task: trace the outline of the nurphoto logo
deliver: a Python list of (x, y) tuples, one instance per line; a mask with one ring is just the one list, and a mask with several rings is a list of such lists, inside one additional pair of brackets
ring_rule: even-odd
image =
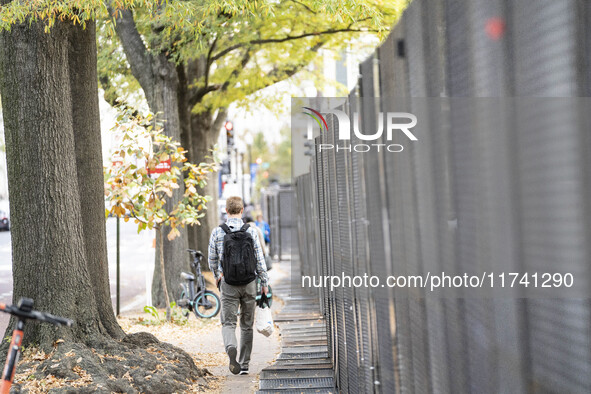
[[(377, 131), (372, 134), (367, 134), (361, 130), (359, 116), (356, 111), (353, 115), (353, 133), (360, 141), (367, 141), (367, 143), (351, 144), (319, 144), (318, 148), (318, 152), (325, 150), (334, 149), (338, 152), (341, 151), (358, 152), (362, 153), (366, 152), (375, 151), (379, 152), (383, 149), (389, 152), (403, 152), (404, 146), (397, 143), (392, 143), (393, 137), (397, 134), (402, 134), (411, 141), (418, 141), (417, 137), (412, 133), (411, 129), (417, 125), (417, 118), (414, 114), (403, 112), (388, 112), (385, 114), (381, 112), (377, 115), (376, 121), (377, 125)], [(321, 133), (329, 130), (328, 124), (324, 115), (331, 114), (335, 117), (338, 123), (338, 139), (341, 141), (351, 141), (351, 122), (349, 117), (344, 111), (333, 109), (323, 111), (322, 113), (310, 107), (303, 107), (303, 113), (309, 116), (307, 127), (307, 138), (312, 141), (315, 124), (319, 127)], [(386, 125), (386, 133), (385, 138), (387, 143), (369, 143), (369, 141), (376, 141), (381, 138), (384, 132), (384, 122)]]

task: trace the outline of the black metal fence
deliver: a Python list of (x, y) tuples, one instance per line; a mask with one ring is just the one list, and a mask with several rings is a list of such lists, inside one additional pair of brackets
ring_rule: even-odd
[[(438, 132), (420, 136), (429, 142), (403, 154), (355, 154), (330, 150), (313, 152), (311, 172), (296, 179), (299, 253), (305, 275), (396, 275), (425, 273), (428, 269), (469, 272), (479, 262), (496, 263), (500, 269), (514, 272), (560, 270), (575, 273), (578, 280), (591, 281), (591, 134), (588, 127), (581, 128), (580, 114), (525, 106), (498, 123), (495, 137), (471, 130), (468, 112), (459, 106), (428, 121), (438, 123)], [(504, 392), (591, 392), (591, 304), (589, 299), (544, 299), (432, 298), (419, 291), (413, 296), (400, 296), (394, 288), (343, 287), (334, 289), (319, 288), (321, 303), (328, 325), (329, 350), (335, 366), (335, 377), (341, 392), (491, 393)], [(588, 1), (560, 0), (414, 0), (384, 44), (360, 66), (360, 83), (351, 93), (344, 109), (348, 113), (359, 112), (368, 129), (373, 129), (357, 97), (375, 98), (375, 105), (413, 110), (413, 97), (589, 97), (591, 72), (591, 5)], [(316, 139), (316, 143), (335, 144), (337, 128), (329, 116), (329, 131)], [(514, 134), (511, 125), (520, 117), (531, 119), (531, 127)]]
[(264, 218), (269, 221), (271, 235), (270, 250), (270, 255), (279, 260), (285, 257), (290, 256), (296, 251), (293, 246), (295, 230), (296, 223), (293, 215), (295, 211), (295, 195), (292, 187), (276, 185), (263, 190), (261, 198), (262, 204), (262, 211)]

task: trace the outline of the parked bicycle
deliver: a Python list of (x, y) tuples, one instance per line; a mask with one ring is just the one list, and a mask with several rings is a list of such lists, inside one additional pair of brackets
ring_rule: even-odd
[(23, 338), (24, 325), (27, 320), (35, 320), (56, 325), (72, 326), (74, 322), (72, 320), (51, 315), (51, 314), (33, 310), (33, 300), (28, 298), (21, 298), (17, 305), (7, 305), (0, 303), (0, 311), (17, 317), (17, 323), (13, 333), (12, 339), (2, 375), (2, 381), (0, 387), (0, 394), (8, 394), (12, 385), (16, 368), (20, 354), (20, 350)]
[(190, 273), (182, 272), (180, 278), (187, 282), (181, 284), (182, 289), (181, 298), (176, 304), (188, 310), (184, 312), (184, 316), (188, 316), (189, 312), (193, 311), (198, 318), (211, 318), (215, 316), (219, 313), (221, 303), (219, 297), (214, 293), (206, 288), (205, 278), (202, 274), (201, 267), (201, 261), (204, 257), (203, 253), (191, 249), (187, 249), (193, 258), (192, 265), (194, 271), (196, 275)]

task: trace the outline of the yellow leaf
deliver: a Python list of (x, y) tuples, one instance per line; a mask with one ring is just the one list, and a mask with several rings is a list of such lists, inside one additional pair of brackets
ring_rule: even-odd
[(124, 215), (125, 213), (125, 209), (122, 207), (118, 205), (117, 204), (114, 208), (115, 214), (118, 216)]
[(174, 228), (173, 227), (167, 236), (168, 240), (171, 241), (175, 238), (180, 235), (180, 233), (178, 229)]

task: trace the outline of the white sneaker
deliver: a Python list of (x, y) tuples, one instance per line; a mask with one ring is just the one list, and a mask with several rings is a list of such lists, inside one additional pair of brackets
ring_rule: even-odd
[(248, 375), (249, 371), (247, 367), (246, 369), (241, 369), (239, 374), (242, 375)]

